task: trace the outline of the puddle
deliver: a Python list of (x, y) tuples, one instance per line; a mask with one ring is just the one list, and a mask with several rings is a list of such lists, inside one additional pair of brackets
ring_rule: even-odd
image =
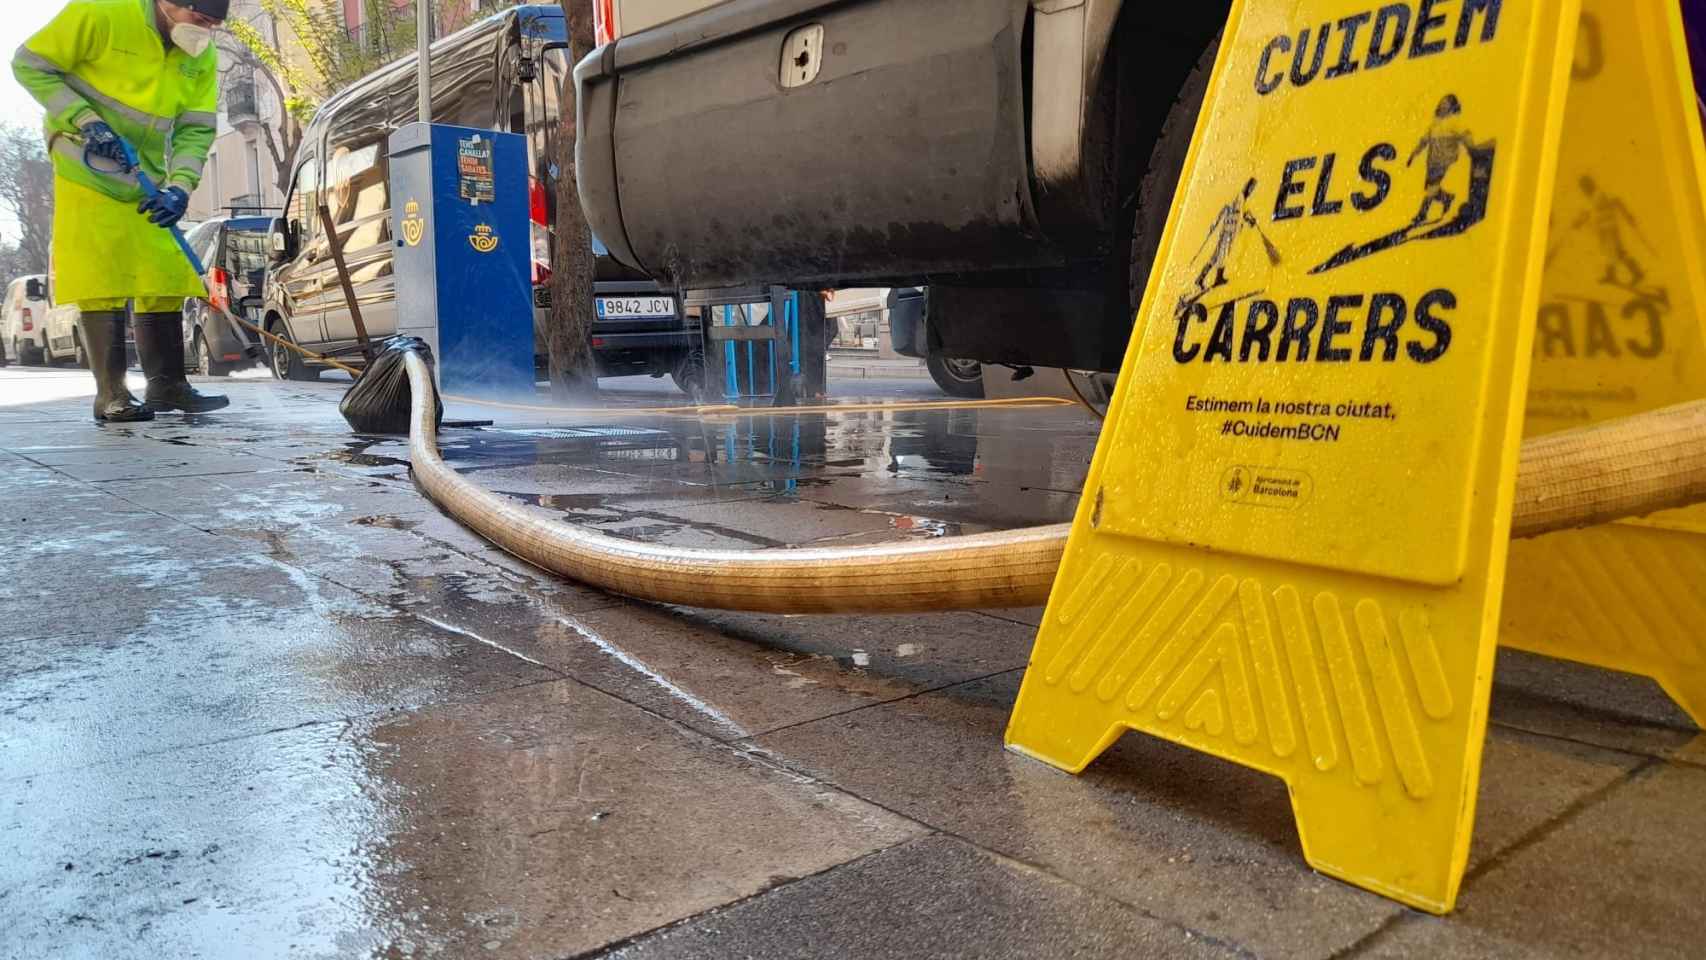
[(597, 494), (536, 494), (499, 491), (500, 495), (528, 503), (532, 505), (569, 513), (581, 513), (605, 509), (606, 496)]
[(421, 521), (408, 521), (392, 516), (363, 516), (350, 521), (351, 524), (360, 526), (381, 528), (402, 531), (412, 531), (421, 525)]
[(895, 529), (915, 538), (927, 539), (956, 536), (962, 532), (962, 524), (917, 516), (894, 516), (890, 522)]
[(296, 560), (296, 554), (287, 544), (283, 533), (269, 529), (229, 528), (220, 528), (210, 531), (214, 534), (257, 542), (266, 547), (269, 557), (277, 561), (288, 562)]
[(372, 447), (384, 444), (401, 444), (397, 438), (369, 438), (349, 441), (345, 443), (343, 450), (331, 451), (314, 458), (364, 467), (374, 467), (409, 466), (409, 460), (401, 458), (372, 454), (368, 452)]
[(652, 511), (622, 509), (610, 502), (618, 497), (593, 494), (547, 494), (502, 492), (503, 496), (562, 513), (565, 521), (578, 525), (596, 527), (607, 534), (629, 540), (652, 543), (666, 541), (673, 535), (685, 530), (765, 548), (785, 547), (787, 543), (749, 530)]

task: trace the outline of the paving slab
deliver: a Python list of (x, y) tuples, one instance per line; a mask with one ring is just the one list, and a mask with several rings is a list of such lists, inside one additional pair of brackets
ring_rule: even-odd
[(1440, 956), (1470, 958), (1593, 957), (1696, 958), (1701, 957), (1702, 864), (1706, 862), (1706, 827), (1700, 815), (1700, 799), (1706, 795), (1706, 769), (1653, 763), (1605, 793), (1548, 832), (1503, 859), (1467, 886), (1456, 913), (1446, 921), (1415, 917), (1397, 925), (1369, 944), (1364, 957)]
[(436, 622), (474, 634), (714, 737), (736, 739), (919, 693), (1023, 665), (1029, 655), (1029, 629), (969, 613), (909, 616), (791, 617), (703, 612), (615, 601), (600, 609), (572, 612), (548, 590), (529, 594), (501, 591), (408, 609)]
[(1013, 956), (1036, 960), (1108, 958), (1200, 958), (1241, 956), (1238, 952), (1198, 933), (1150, 918), (1131, 908), (1046, 873), (943, 836), (933, 836), (905, 844), (640, 939), (601, 955), (609, 960), (764, 958), (768, 960), (812, 960), (831, 955), (876, 960)]
[[(1391, 902), (1316, 874), (1304, 863), (1284, 785), (1275, 779), (1151, 738), (1129, 733), (1079, 778), (1001, 749), (1001, 740), (1020, 677), (1017, 672), (759, 737), (757, 743), (792, 765), (938, 829), (1045, 869), (1187, 928), (1213, 932), (1262, 956), (1321, 957), (1352, 946), (1403, 910)], [(1523, 735), (1497, 735), (1488, 747), (1475, 856), (1490, 856), (1542, 826), (1581, 797), (1622, 776), (1639, 761), (1629, 755)]]
[(0, 637), (47, 637), (82, 633), (109, 634), (143, 629), (157, 617), (195, 609), (201, 602), (238, 602), (247, 597), (262, 596), (301, 571), (282, 576), (278, 568), (247, 550), (234, 551), (232, 543), (157, 515), (120, 512), (7, 530), (0, 537), (8, 562), (19, 574), (0, 595)]
[(1703, 736), (1691, 720), (1652, 679), (1503, 648), (1498, 655), (1491, 709), (1491, 721), (1500, 725), (1662, 758), (1671, 758)]
[(249, 474), (286, 469), (283, 465), (265, 459), (240, 454), (220, 453), (179, 453), (142, 457), (131, 454), (116, 454), (102, 451), (88, 456), (73, 459), (67, 454), (64, 462), (52, 464), (54, 469), (74, 479), (90, 482), (152, 478), (192, 478), (225, 475)]
[(563, 957), (592, 950), (909, 840), (921, 829), (860, 801), (783, 772), (570, 681), (533, 686), (477, 703), (444, 705), (348, 724), (324, 724), (73, 770), (0, 781), (0, 918), (8, 953), (175, 957), (420, 956)]
[(1283, 783), (1155, 739), (1129, 734), (1079, 778), (1003, 750), (1001, 739), (1021, 675), (1016, 672), (758, 738), (757, 743), (791, 765), (934, 827), (1011, 858), (1032, 864), (1186, 928), (1209, 931), (1260, 956), (1324, 957), (1373, 931), (1401, 909), (1389, 901), (1317, 875), (1304, 866)]
[(98, 528), (110, 528), (119, 517), (134, 523), (146, 518), (150, 511), (114, 496), (99, 486), (76, 481), (45, 467), (28, 471), (0, 471), (0, 483), (5, 492), (0, 498), (0, 544), (10, 545), (48, 538), (74, 536), (76, 531), (94, 532)]
[[(89, 622), (83, 633), (0, 641), (0, 741), (8, 745), (4, 777), (173, 749), (320, 721), (337, 720), (450, 699), (467, 699), (498, 690), (559, 678), (561, 674), (458, 632), (450, 631), (265, 559), (238, 560), (198, 569), (161, 586), (157, 600), (122, 628)], [(223, 592), (240, 581), (246, 593)]]

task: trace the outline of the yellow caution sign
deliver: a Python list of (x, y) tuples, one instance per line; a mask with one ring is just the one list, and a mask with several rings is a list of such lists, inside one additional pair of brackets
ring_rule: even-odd
[[(1585, 0), (1570, 88), (1535, 348), (1527, 421), (1529, 434), (1541, 434), (1706, 397), (1706, 192), (1706, 157), (1678, 3), (1673, 0)], [(1503, 641), (1515, 647), (1654, 677), (1701, 724), (1706, 726), (1706, 509), (1697, 508), (1512, 544), (1503, 616)]]
[(1429, 911), (1451, 908), (1468, 852), (1497, 631), (1513, 485), (1562, 111), (1579, 8), (1578, 0), (1242, 0), (1236, 2), (1171, 220), (1007, 738), (1010, 748), (1075, 773), (1131, 728), (1280, 776), (1289, 784), (1305, 853), (1315, 868)]

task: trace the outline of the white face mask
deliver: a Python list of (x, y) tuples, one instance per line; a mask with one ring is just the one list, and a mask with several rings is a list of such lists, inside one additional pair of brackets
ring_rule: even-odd
[(173, 26), (170, 36), (176, 46), (192, 57), (199, 57), (212, 43), (213, 36), (211, 29), (192, 23), (178, 23)]

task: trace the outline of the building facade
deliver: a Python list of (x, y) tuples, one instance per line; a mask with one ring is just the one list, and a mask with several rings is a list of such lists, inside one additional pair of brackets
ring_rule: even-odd
[[(279, 88), (233, 36), (221, 35), (221, 87), (218, 132), (201, 185), (191, 199), (189, 219), (202, 220), (229, 214), (250, 215), (274, 213), (282, 207), (286, 184), (281, 182), (281, 171), (292, 169), (292, 127)], [(258, 0), (233, 0), (229, 18), (249, 23), (262, 36), (270, 40), (286, 62), (299, 62), (304, 55), (300, 44), (287, 27), (265, 12)], [(436, 0), (436, 30), (443, 34), (460, 28), (491, 12), (514, 5), (513, 0)], [(413, 0), (309, 0), (336, 9), (349, 36), (359, 41), (368, 30), (370, 5), (376, 2), (394, 2), (398, 8), (413, 8)]]
[[(278, 209), (284, 201), (272, 150), (284, 148), (286, 128), (289, 120), (278, 92), (233, 37), (221, 36), (221, 79), (218, 131), (201, 184), (191, 199), (189, 219), (202, 220), (231, 213), (258, 214)], [(264, 36), (273, 39), (286, 54), (293, 38), (281, 37), (279, 27), (255, 0), (232, 0), (230, 18), (246, 21)]]

